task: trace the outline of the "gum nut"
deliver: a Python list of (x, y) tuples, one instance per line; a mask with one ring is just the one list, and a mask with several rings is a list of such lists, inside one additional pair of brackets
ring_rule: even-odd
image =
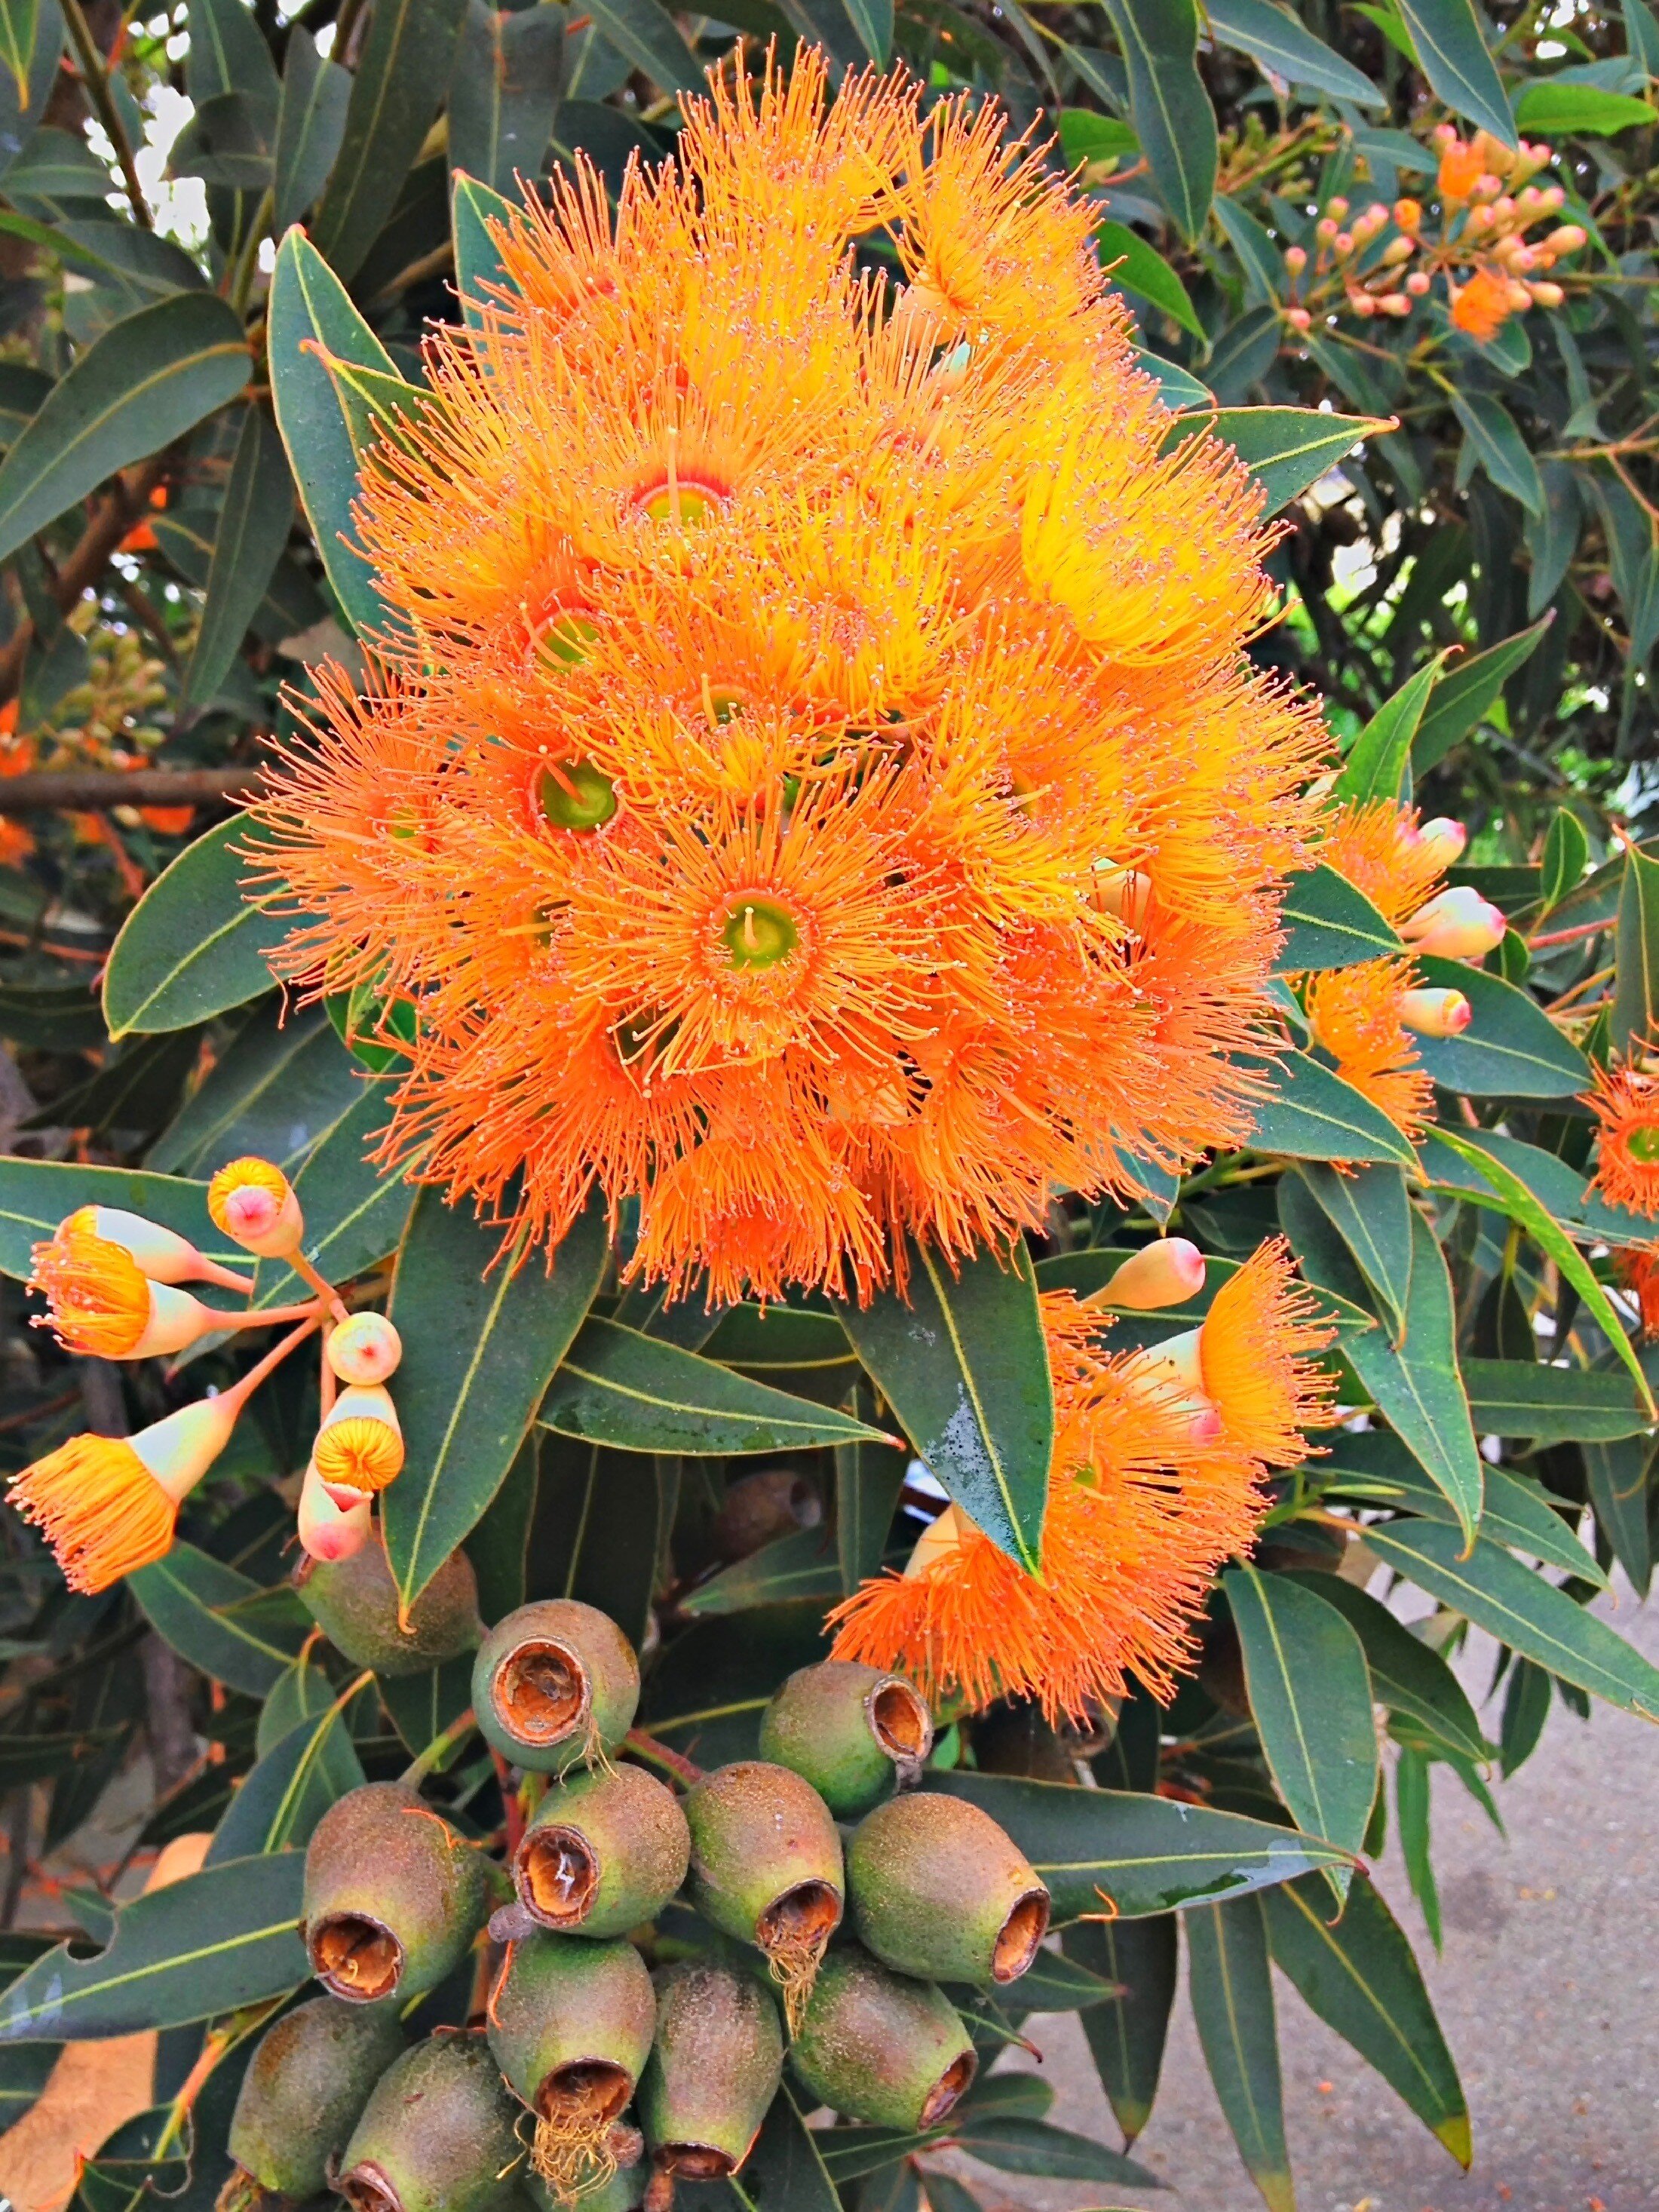
[(394, 2010), (343, 2003), (332, 1996), (321, 1995), (283, 2014), (263, 2036), (243, 2078), (228, 2131), (227, 2148), (243, 2174), (264, 2191), (299, 2201), (324, 2192), (331, 2160), (343, 2151), (378, 2079), (404, 2047), (404, 2033)]
[(407, 1630), (399, 1626), (399, 1596), (379, 1528), (372, 1528), (359, 1549), (341, 1559), (310, 1558), (300, 1563), (293, 1578), (302, 1603), (334, 1646), (354, 1666), (391, 1678), (417, 1674), (477, 1647), (483, 1633), (474, 1571), (465, 1553), (459, 1549), (448, 1558), (409, 1610)]
[(328, 1334), (325, 1349), (331, 1369), (342, 1382), (357, 1384), (383, 1383), (397, 1370), (402, 1358), (401, 1339), (394, 1325), (387, 1317), (370, 1310), (356, 1313)]
[(853, 1662), (829, 1661), (796, 1671), (775, 1693), (762, 1718), (759, 1747), (763, 1759), (787, 1767), (810, 1784), (837, 1820), (857, 1817), (918, 1777), (933, 1746), (933, 1728), (927, 1705), (913, 1686), (897, 1675)]
[(526, 1911), (542, 1925), (591, 1938), (616, 1936), (653, 1918), (683, 1885), (688, 1871), (691, 1844), (686, 1817), (674, 1792), (641, 1767), (628, 1763), (574, 1774), (549, 1789), (520, 1844), (512, 1870), (518, 1894)]
[(841, 1920), (845, 1899), (842, 1842), (828, 1806), (811, 1784), (783, 1765), (755, 1760), (734, 1763), (707, 1777), (688, 1793), (684, 1808), (691, 1835), (690, 1897), (697, 1910), (723, 1933), (773, 1954), (827, 1941)]
[(487, 1917), (489, 1901), (483, 1856), (404, 1784), (386, 1782), (367, 1784), (334, 1802), (313, 1832), (306, 1854), (302, 1910), (303, 1933), (313, 1971), (331, 1995), (360, 2004), (396, 1999), (401, 2003), (435, 1988), (466, 1954)]
[(720, 1966), (687, 1961), (658, 1974), (656, 2033), (652, 2055), (641, 2081), (638, 2110), (653, 2166), (659, 2172), (691, 2180), (719, 2180), (741, 2169), (781, 2078), (784, 2043), (775, 2005), (758, 1983)]
[(988, 1814), (965, 1800), (927, 1791), (898, 1798), (866, 1816), (848, 1844), (848, 1887), (854, 1927), (869, 1951), (896, 1971), (931, 1979), (986, 1985), (1012, 1982), (1028, 1969), (1048, 1929), (1051, 1898), (1026, 1857)]
[(489, 1996), (488, 2035), (497, 2063), (513, 2092), (543, 2120), (562, 2121), (596, 2141), (629, 2105), (652, 2048), (657, 2008), (650, 1974), (638, 1951), (626, 1941), (588, 1942), (539, 1931), (509, 1944)]
[(825, 1960), (789, 2052), (791, 2068), (817, 2103), (824, 2103), (848, 2119), (912, 2132), (940, 2124), (973, 2082), (977, 2062), (970, 2038), (959, 2015), (937, 1984), (895, 1973), (854, 1944), (837, 1948)]
[(719, 1557), (731, 1562), (750, 1556), (765, 1544), (799, 1528), (817, 1527), (823, 1521), (823, 1499), (816, 1486), (795, 1468), (764, 1468), (742, 1476), (729, 1483), (712, 1532), (714, 1546)]
[(633, 1723), (639, 1696), (639, 1666), (631, 1645), (609, 1616), (578, 1601), (556, 1598), (519, 1607), (486, 1633), (473, 1668), (472, 1701), (478, 1724), (489, 1744), (508, 1761), (529, 1771), (559, 1773), (588, 1764), (621, 1742)]
[(441, 2031), (398, 2059), (378, 2082), (345, 2149), (334, 2187), (355, 2212), (518, 2212), (528, 2155), (516, 2132), (519, 2112), (482, 2034)]

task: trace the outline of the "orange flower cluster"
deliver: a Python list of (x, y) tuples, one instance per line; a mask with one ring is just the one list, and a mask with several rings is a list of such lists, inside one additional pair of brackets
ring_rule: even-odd
[[(1586, 1099), (1596, 1115), (1600, 1133), (1598, 1161), (1592, 1183), (1610, 1205), (1628, 1208), (1650, 1219), (1659, 1215), (1659, 1077), (1638, 1064), (1627, 1063), (1611, 1069), (1597, 1069), (1594, 1088)], [(1644, 1296), (1644, 1323), (1648, 1299)]]
[[(1272, 613), (1260, 495), (1231, 453), (1203, 434), (1180, 443), (1091, 257), (1090, 207), (1006, 143), (998, 112), (949, 100), (923, 117), (914, 83), (866, 75), (827, 103), (823, 58), (803, 52), (791, 75), (687, 103), (677, 163), (628, 173), (614, 216), (589, 169), (495, 231), (504, 275), (465, 331), (433, 338), (424, 422), (370, 456), (356, 520), (391, 614), (363, 694), (337, 669), (322, 681), (323, 727), (262, 808), (261, 884), (304, 912), (285, 963), (310, 988), (374, 988), (419, 1013), (386, 1155), (551, 1242), (599, 1183), (614, 1211), (637, 1200), (636, 1271), (726, 1299), (802, 1283), (861, 1297), (892, 1273), (906, 1229), (957, 1254), (1039, 1221), (1052, 1188), (1126, 1189), (1125, 1154), (1174, 1164), (1243, 1132), (1248, 1109), (1227, 1052), (1259, 1031), (1282, 877), (1304, 854), (1306, 779), (1323, 744), (1316, 713), (1247, 665), (1241, 648)], [(896, 254), (905, 286), (856, 268), (855, 241)]]
[(1040, 1578), (1029, 1576), (952, 1506), (923, 1537), (907, 1573), (870, 1581), (829, 1616), (839, 1628), (832, 1656), (901, 1670), (936, 1704), (954, 1701), (974, 1710), (1006, 1695), (1034, 1698), (1052, 1720), (1079, 1719), (1129, 1691), (1131, 1676), (1163, 1698), (1192, 1655), (1188, 1626), (1219, 1563), (1251, 1543), (1263, 1504), (1261, 1478), (1306, 1455), (1302, 1426), (1325, 1419), (1333, 1384), (1310, 1357), (1330, 1341), (1278, 1241), (1264, 1246), (1219, 1289), (1200, 1329), (1147, 1353), (1109, 1354), (1101, 1341), (1109, 1324), (1061, 1291), (1041, 1301), (1054, 1388), (1056, 1429)]

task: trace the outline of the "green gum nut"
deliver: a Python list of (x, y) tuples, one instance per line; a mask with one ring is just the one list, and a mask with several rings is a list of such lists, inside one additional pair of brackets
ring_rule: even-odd
[(519, 2212), (528, 2156), (516, 2133), (519, 2110), (481, 2033), (441, 2032), (398, 2058), (378, 2082), (347, 2144), (334, 2186), (355, 2212)]
[(657, 2018), (654, 2049), (640, 2085), (639, 2108), (655, 2177), (699, 2181), (719, 2180), (741, 2169), (781, 2079), (783, 2037), (773, 2002), (759, 1984), (720, 1966), (691, 1961), (665, 1970), (657, 1977)]
[(791, 2046), (790, 2065), (812, 2098), (849, 2119), (910, 2132), (940, 2124), (970, 2085), (977, 2065), (972, 2041), (959, 2015), (938, 1986), (893, 1972), (854, 1945), (833, 1950), (823, 1963)]
[(220, 2197), (223, 2212), (258, 2200), (258, 2191), (299, 2201), (320, 2194), (328, 2185), (330, 2162), (343, 2150), (380, 2075), (404, 2047), (396, 2013), (318, 1996), (287, 2013), (269, 2029), (256, 2049), (240, 2089), (226, 2144), (238, 2171)]
[(473, 1568), (463, 1552), (453, 1553), (410, 1610), (408, 1630), (399, 1629), (399, 1595), (378, 1529), (362, 1548), (348, 1559), (331, 1563), (304, 1559), (293, 1578), (303, 1604), (329, 1639), (349, 1662), (389, 1678), (419, 1674), (477, 1646), (483, 1633)]
[(786, 1767), (757, 1760), (735, 1763), (711, 1774), (692, 1789), (684, 1803), (692, 1842), (690, 1895), (696, 1906), (720, 1932), (757, 1946), (775, 1958), (805, 1945), (819, 1954), (842, 1918), (845, 1891), (841, 1840), (829, 1808), (811, 1784)]
[(489, 2002), (489, 2041), (497, 2063), (514, 2092), (544, 2121), (569, 2123), (572, 2129), (595, 2138), (620, 2118), (630, 2100), (650, 2052), (655, 2026), (655, 1998), (648, 1971), (638, 1952), (625, 1941), (580, 1942), (556, 1935), (538, 1933), (509, 1944)]
[(624, 1765), (577, 1774), (549, 1790), (519, 1846), (512, 1869), (518, 1894), (527, 1911), (544, 1927), (600, 1939), (620, 1935), (653, 1918), (685, 1881), (691, 1842), (686, 1817), (672, 1791), (639, 1766)]
[(435, 1988), (468, 1952), (488, 1913), (489, 1891), (484, 1859), (410, 1788), (398, 1783), (374, 1783), (353, 1790), (331, 1806), (312, 1836), (306, 1857), (301, 1927), (313, 1973), (331, 1995), (358, 2005), (396, 1998), (401, 2003)]
[[(616, 2163), (608, 2178), (580, 2187), (580, 2212), (637, 2212), (645, 2191), (648, 2172), (642, 2158), (642, 2141), (637, 2132), (626, 2127), (612, 2130), (609, 2153)], [(553, 2186), (532, 2172), (525, 2179), (524, 2195), (538, 2212), (567, 2212), (568, 2198), (561, 2197)]]
[(1028, 1969), (1048, 1929), (1050, 1893), (1007, 1834), (985, 1812), (964, 1800), (925, 1792), (895, 1799), (870, 1814), (854, 1833), (848, 1846), (848, 1875), (853, 1922), (860, 1940), (884, 1964), (910, 1976), (981, 1985), (1011, 1983)]
[(914, 1786), (933, 1743), (933, 1723), (926, 1704), (913, 1686), (901, 1678), (856, 1662), (830, 1661), (799, 1670), (786, 1680), (763, 1717), (759, 1747), (763, 1759), (786, 1766), (811, 1784), (837, 1819), (857, 1818), (902, 1787)]
[(639, 1668), (634, 1651), (616, 1624), (598, 1609), (573, 1600), (548, 1600), (520, 1607), (489, 1631), (477, 1654), (472, 1678), (472, 1703), (478, 1726), (492, 1748), (511, 1763), (532, 1771), (559, 1773), (589, 1764), (620, 1742), (632, 1724), (639, 1697)]

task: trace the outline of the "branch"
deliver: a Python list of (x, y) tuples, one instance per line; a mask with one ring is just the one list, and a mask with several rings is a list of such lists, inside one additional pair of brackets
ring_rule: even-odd
[(89, 769), (31, 772), (0, 780), (0, 816), (15, 816), (48, 809), (102, 810), (119, 805), (178, 805), (211, 803), (240, 796), (252, 798), (263, 788), (265, 769), (257, 762), (245, 766), (195, 769), (151, 769), (130, 771)]
[(63, 13), (85, 87), (120, 165), (124, 184), (137, 222), (146, 230), (154, 229), (154, 221), (137, 173), (133, 149), (110, 89), (107, 63), (93, 38), (77, 0), (63, 0)]
[[(118, 477), (94, 504), (81, 538), (59, 568), (50, 587), (59, 610), (67, 614), (100, 579), (120, 542), (149, 510), (150, 495), (163, 480), (173, 463), (171, 453), (153, 456), (127, 478)], [(32, 619), (21, 618), (0, 656), (0, 705), (16, 696), (27, 652), (35, 635)]]

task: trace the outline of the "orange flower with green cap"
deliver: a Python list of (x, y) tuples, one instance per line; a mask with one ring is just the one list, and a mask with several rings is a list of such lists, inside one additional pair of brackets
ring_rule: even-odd
[(1611, 1205), (1629, 1209), (1651, 1219), (1659, 1215), (1659, 1078), (1634, 1060), (1610, 1068), (1597, 1069), (1594, 1087), (1586, 1098), (1599, 1124), (1600, 1143), (1593, 1186)]

